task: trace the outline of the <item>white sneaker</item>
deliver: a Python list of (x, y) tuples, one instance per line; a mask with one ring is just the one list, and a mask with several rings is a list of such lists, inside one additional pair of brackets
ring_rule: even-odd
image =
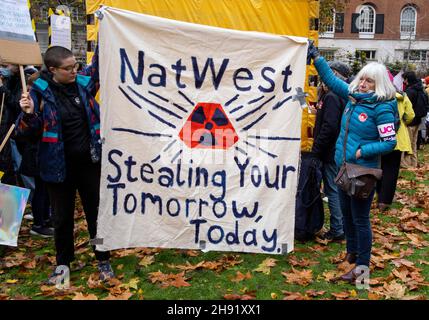
[(32, 213), (28, 213), (24, 215), (23, 218), (27, 220), (33, 220), (34, 218)]

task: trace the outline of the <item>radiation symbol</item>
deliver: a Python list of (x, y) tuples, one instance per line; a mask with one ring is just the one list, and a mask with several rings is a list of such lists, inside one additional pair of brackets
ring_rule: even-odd
[(201, 102), (197, 104), (180, 132), (179, 137), (185, 144), (191, 148), (202, 148), (223, 149), (227, 149), (235, 144), (239, 140), (235, 130), (224, 111), (221, 105), (217, 103), (205, 103)]

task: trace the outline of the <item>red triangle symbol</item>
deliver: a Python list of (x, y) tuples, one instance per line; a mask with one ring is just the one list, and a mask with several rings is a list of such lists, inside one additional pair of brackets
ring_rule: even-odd
[(201, 102), (197, 104), (187, 120), (179, 134), (180, 139), (188, 146), (191, 148), (201, 148), (224, 149), (228, 149), (237, 142), (239, 138), (234, 128), (228, 118), (221, 105), (217, 103), (211, 103)]

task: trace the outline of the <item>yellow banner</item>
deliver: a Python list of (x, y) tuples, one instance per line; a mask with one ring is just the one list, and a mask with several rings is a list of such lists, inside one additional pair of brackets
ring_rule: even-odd
[[(184, 0), (86, 0), (87, 14), (92, 14), (102, 5), (110, 6), (146, 14), (177, 20), (220, 27), (248, 31), (254, 31), (306, 37), (317, 41), (317, 31), (310, 29), (310, 19), (318, 18), (319, 1), (310, 0)], [(302, 126), (302, 150), (308, 152), (311, 148), (314, 123), (315, 117), (304, 110)], [(96, 41), (98, 25), (87, 25), (87, 39), (90, 43)], [(309, 101), (317, 101), (316, 89), (309, 87), (307, 82), (305, 91), (309, 93)], [(313, 69), (307, 69), (307, 77), (315, 74)], [(92, 50), (88, 50), (87, 59), (92, 57)]]

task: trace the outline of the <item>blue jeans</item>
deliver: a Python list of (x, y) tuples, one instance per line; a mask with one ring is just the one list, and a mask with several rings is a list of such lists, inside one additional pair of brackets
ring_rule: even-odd
[(338, 173), (338, 168), (335, 163), (327, 162), (326, 164), (324, 161), (322, 168), (323, 180), (324, 188), (324, 192), (328, 199), (328, 205), (330, 213), (330, 229), (331, 233), (335, 236), (339, 236), (344, 233), (343, 226), (343, 215), (341, 210), (339, 197), (337, 187), (334, 180)]
[(338, 192), (344, 219), (344, 226), (346, 241), (347, 253), (353, 253), (357, 254), (357, 258), (356, 265), (364, 265), (369, 267), (372, 244), (372, 233), (370, 219), (370, 210), (375, 191), (373, 191), (368, 199), (357, 199), (349, 196), (339, 188)]

